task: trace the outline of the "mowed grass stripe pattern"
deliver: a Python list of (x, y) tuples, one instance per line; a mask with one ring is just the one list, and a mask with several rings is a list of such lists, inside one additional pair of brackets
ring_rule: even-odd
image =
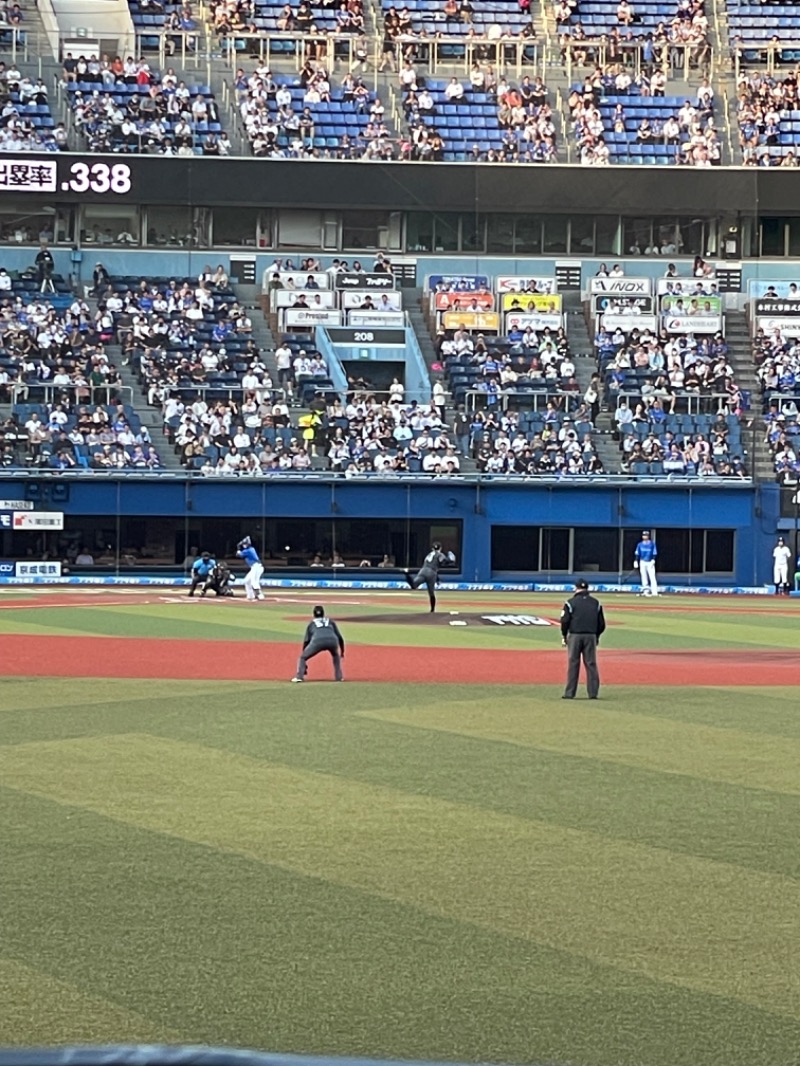
[(14, 1045), (33, 1020), (46, 1015), (48, 1043), (57, 1044), (73, 1043), (170, 1042), (180, 1042), (179, 1034), (161, 1026), (155, 1020), (123, 1007), (104, 997), (84, 990), (69, 981), (61, 980), (14, 959), (0, 957), (0, 1045)]
[[(32, 600), (30, 608), (0, 609), (0, 632), (49, 635), (126, 636), (152, 639), (180, 637), (184, 639), (241, 640), (267, 643), (272, 640), (299, 641), (312, 605), (307, 599), (247, 605), (241, 598), (223, 602), (185, 598), (178, 602), (137, 603), (132, 599), (116, 605), (46, 606), (46, 600)], [(518, 605), (511, 609), (502, 597), (487, 595), (483, 607), (474, 594), (442, 593), (439, 625), (372, 622), (369, 616), (400, 617), (418, 616), (427, 623), (424, 596), (405, 592), (371, 598), (369, 593), (353, 591), (345, 603), (330, 602), (330, 611), (346, 628), (346, 636), (350, 643), (405, 647), (428, 646), (483, 648), (553, 648), (558, 646), (557, 627), (486, 626), (474, 617), (486, 613), (533, 613), (557, 622), (564, 596), (555, 595), (531, 609)], [(730, 610), (704, 611), (689, 603), (686, 610), (657, 610), (639, 601), (608, 596), (604, 598), (610, 627), (602, 643), (609, 649), (709, 650), (738, 649), (790, 649), (796, 646), (794, 630), (783, 613), (759, 606), (759, 614), (748, 613), (747, 603), (736, 602)], [(448, 625), (451, 610), (471, 616), (468, 626), (455, 628)], [(319, 597), (325, 604), (327, 590), (319, 590)]]
[(297, 770), (189, 744), (138, 734), (16, 746), (0, 751), (0, 771), (4, 785), (106, 816), (126, 824), (216, 848), (418, 908), (436, 917), (451, 918), (653, 979), (728, 998), (794, 1019), (800, 1010), (800, 960), (792, 945), (800, 904), (800, 884), (792, 880), (508, 816), (436, 799)]
[(575, 703), (567, 712), (551, 703), (532, 707), (529, 698), (510, 696), (497, 709), (465, 701), (375, 712), (364, 712), (367, 716), (421, 729), (451, 732), (464, 736), (619, 763), (662, 773), (674, 773), (746, 787), (800, 795), (800, 739), (765, 735), (755, 732), (641, 716)]
[[(16, 845), (14, 917), (4, 928), (3, 952), (32, 959), (30, 1000), (38, 1007), (27, 1020), (14, 1008), (18, 1024), (8, 1041), (41, 1045), (61, 1039), (63, 1026), (52, 1022), (64, 1009), (51, 1001), (60, 993), (59, 981), (109, 1007), (106, 1016), (93, 1014), (92, 1039), (102, 1041), (119, 1016), (116, 1006), (135, 1005), (143, 1022), (119, 1028), (135, 1039), (234, 1044), (279, 1050), (480, 1062), (553, 1062), (695, 1066), (700, 1062), (727, 1062), (783, 1062), (800, 1039), (800, 1024), (733, 1001), (691, 992), (457, 921), (435, 918), (414, 908), (213, 849), (136, 828), (0, 787), (0, 800), (8, 820), (0, 820), (0, 846)], [(15, 996), (14, 984), (0, 986), (0, 1017)], [(74, 1020), (86, 1034), (84, 1017)]]

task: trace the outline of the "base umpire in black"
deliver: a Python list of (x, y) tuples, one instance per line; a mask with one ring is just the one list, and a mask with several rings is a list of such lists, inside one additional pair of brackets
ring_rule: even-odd
[(291, 679), (294, 683), (304, 681), (307, 670), (307, 661), (321, 652), (328, 651), (333, 661), (335, 681), (343, 681), (341, 661), (344, 657), (345, 649), (344, 639), (335, 621), (327, 617), (322, 606), (318, 605), (313, 608), (313, 618), (306, 628), (301, 655), (300, 654), (296, 675)]
[(410, 587), (415, 590), (425, 585), (428, 592), (431, 613), (435, 612), (436, 602), (435, 588), (438, 581), (440, 567), (455, 564), (455, 555), (451, 552), (443, 553), (441, 542), (433, 542), (432, 549), (428, 552), (418, 573), (413, 578), (407, 570), (404, 576)]
[(566, 687), (563, 699), (574, 699), (577, 690), (581, 660), (585, 667), (587, 691), (590, 699), (599, 698), (599, 676), (596, 659), (596, 651), (600, 638), (606, 627), (602, 606), (597, 599), (590, 595), (588, 583), (584, 580), (578, 580), (575, 586), (576, 594), (564, 604), (561, 617), (562, 645), (568, 648), (568, 669)]

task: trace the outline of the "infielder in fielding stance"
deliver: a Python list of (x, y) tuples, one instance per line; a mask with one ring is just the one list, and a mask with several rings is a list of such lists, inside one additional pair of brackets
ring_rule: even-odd
[(786, 544), (783, 537), (779, 537), (776, 545), (773, 551), (773, 578), (775, 586), (775, 595), (779, 595), (783, 593), (788, 595), (789, 591), (789, 563), (792, 557), (792, 552)]
[(244, 586), (247, 600), (252, 601), (263, 599), (261, 591), (260, 582), (264, 569), (257, 551), (252, 544), (251, 539), (248, 535), (237, 545), (237, 556), (243, 559), (249, 566), (248, 572), (244, 579)]
[(313, 617), (306, 629), (303, 644), (303, 649), (299, 658), (296, 675), (292, 678), (292, 682), (303, 682), (306, 676), (308, 660), (324, 651), (330, 652), (333, 662), (335, 681), (343, 681), (341, 662), (345, 654), (345, 644), (344, 639), (335, 621), (327, 617), (324, 608), (320, 605), (313, 607)]
[(405, 578), (411, 588), (415, 590), (425, 584), (427, 588), (430, 604), (430, 612), (434, 613), (436, 606), (436, 598), (435, 591), (440, 567), (455, 564), (455, 555), (451, 552), (443, 553), (441, 543), (434, 542), (431, 549), (425, 557), (422, 566), (416, 576), (412, 577), (408, 571), (405, 572)]
[(651, 537), (650, 532), (646, 530), (642, 534), (642, 539), (637, 545), (635, 551), (634, 566), (639, 568), (641, 577), (642, 595), (658, 596), (658, 587), (656, 575), (656, 566), (657, 548)]

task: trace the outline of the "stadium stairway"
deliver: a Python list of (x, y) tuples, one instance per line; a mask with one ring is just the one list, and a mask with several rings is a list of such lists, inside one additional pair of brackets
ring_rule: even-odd
[(431, 369), (438, 359), (433, 339), (421, 305), (424, 290), (420, 287), (403, 289), (403, 299), (407, 310), (409, 323), (413, 329), (415, 334), (431, 378), (436, 377), (436, 372)]
[(168, 440), (163, 430), (163, 421), (160, 409), (148, 406), (139, 381), (130, 365), (123, 365), (121, 347), (115, 344), (107, 344), (105, 347), (110, 360), (118, 367), (123, 385), (131, 390), (132, 404), (142, 423), (147, 429), (161, 461), (163, 469), (173, 471), (184, 470), (172, 444)]
[[(582, 398), (597, 367), (593, 344), (587, 325), (579, 293), (565, 293), (564, 298), (564, 308), (567, 318), (567, 332)], [(596, 422), (593, 438), (599, 459), (607, 473), (619, 473), (621, 455), (618, 444), (612, 436), (614, 426), (612, 413), (602, 407)]]
[(758, 480), (773, 481), (775, 477), (773, 463), (767, 446), (764, 441), (763, 423), (760, 417), (762, 412), (761, 389), (755, 371), (749, 327), (744, 311), (727, 311), (725, 317), (725, 334), (729, 349), (729, 357), (735, 380), (743, 391), (750, 393), (750, 407), (742, 417), (743, 440), (748, 454), (748, 472)]
[(252, 338), (260, 351), (262, 360), (277, 388), (278, 374), (274, 352), (278, 345), (260, 300), (260, 288), (254, 285), (232, 284), (232, 287), (241, 306), (245, 308), (252, 322)]

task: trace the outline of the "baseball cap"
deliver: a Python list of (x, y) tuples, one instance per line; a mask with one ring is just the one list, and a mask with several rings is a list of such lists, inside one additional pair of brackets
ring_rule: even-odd
[(320, 605), (316, 605), (313, 609), (313, 617), (320, 618), (324, 616), (324, 608)]
[(642, 532), (642, 536), (650, 536), (650, 531), (648, 530), (643, 530)]
[(588, 590), (589, 586), (587, 580), (581, 579), (575, 582), (575, 588), (578, 590)]

